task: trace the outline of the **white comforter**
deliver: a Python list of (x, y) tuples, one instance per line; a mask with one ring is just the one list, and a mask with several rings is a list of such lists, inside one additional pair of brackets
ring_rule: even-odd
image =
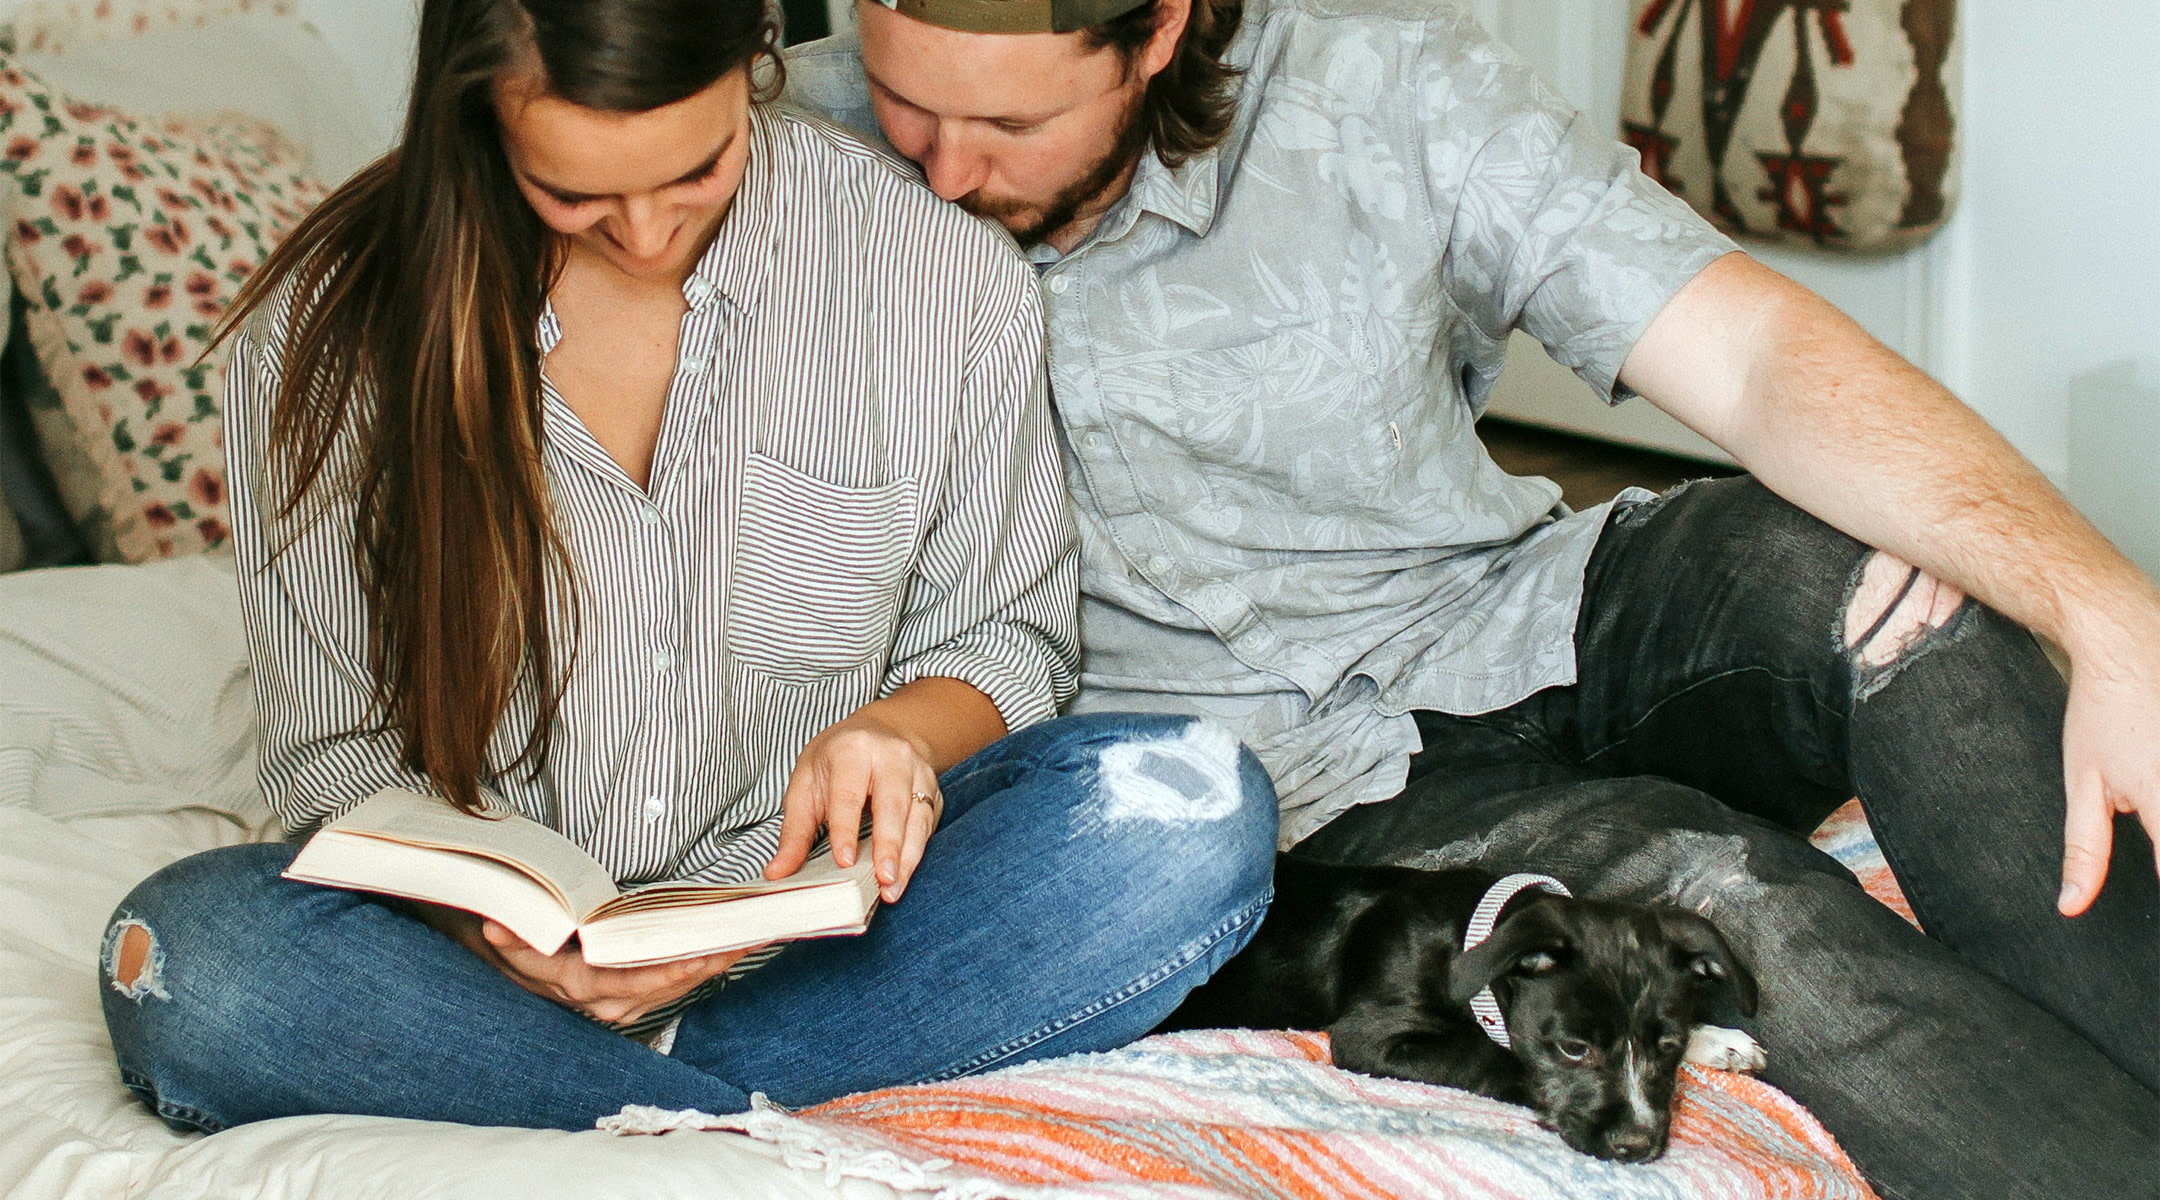
[(196, 558), (136, 567), (77, 568), (0, 576), (0, 1199), (41, 1200), (117, 1197), (518, 1197), (894, 1197), (891, 1189), (859, 1180), (833, 1182), (783, 1165), (775, 1149), (729, 1133), (623, 1138), (352, 1117), (293, 1118), (244, 1127), (206, 1138), (174, 1133), (147, 1113), (120, 1085), (99, 1006), (96, 957), (108, 914), (136, 881), (183, 854), (268, 835), (272, 823), (254, 791), (252, 698), (229, 560)]

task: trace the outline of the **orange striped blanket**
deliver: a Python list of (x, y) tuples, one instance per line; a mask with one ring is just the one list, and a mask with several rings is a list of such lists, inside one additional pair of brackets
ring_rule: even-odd
[(1400, 1196), (1484, 1200), (1587, 1196), (1616, 1200), (1872, 1200), (1872, 1194), (1830, 1136), (1793, 1099), (1751, 1078), (1685, 1065), (1669, 1152), (1651, 1165), (1621, 1165), (1576, 1153), (1535, 1123), (1530, 1111), (1457, 1090), (1359, 1075), (1331, 1067), (1323, 1034), (1214, 1030), (1157, 1036), (1116, 1052), (1040, 1061), (954, 1081), (864, 1093), (792, 1114), (762, 1103), (748, 1113), (723, 1116), (632, 1107), (601, 1125), (621, 1134), (686, 1129), (734, 1129), (777, 1145), (789, 1165), (933, 1193), (940, 1200), (1221, 1200), (1232, 1196), (1281, 1200), (1383, 1200)]
[(1918, 922), (1867, 822), (1859, 800), (1855, 798), (1836, 811), (1811, 837), (1811, 842), (1851, 870), (1867, 892), (1917, 927)]
[[(1217, 1200), (1378, 1200), (1397, 1197), (1474, 1200), (1593, 1196), (1606, 1200), (1872, 1200), (1872, 1193), (1831, 1137), (1798, 1103), (1774, 1088), (1745, 1076), (1684, 1065), (1669, 1152), (1652, 1165), (1620, 1165), (1576, 1153), (1535, 1123), (1530, 1111), (1452, 1089), (1367, 1077), (1331, 1067), (1325, 1034), (1217, 1030), (1158, 1036), (1116, 1052), (1040, 1061), (960, 1080), (865, 1093), (790, 1114), (761, 1100), (748, 1112), (726, 1116), (631, 1107), (600, 1126), (624, 1134), (694, 1129), (736, 1130), (777, 1145), (788, 1163), (839, 1179), (860, 1177), (947, 1200)], [(1823, 828), (1815, 842), (1850, 867), (1876, 897), (1911, 916), (1854, 803)]]

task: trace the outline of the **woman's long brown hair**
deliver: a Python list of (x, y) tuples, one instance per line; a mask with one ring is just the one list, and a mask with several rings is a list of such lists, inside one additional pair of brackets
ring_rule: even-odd
[[(553, 97), (604, 111), (647, 111), (685, 98), (775, 50), (776, 35), (759, 0), (425, 0), (416, 74), (401, 145), (338, 189), (288, 236), (244, 289), (217, 334), (221, 340), (282, 291), (292, 296), (279, 390), (272, 404), (266, 477), (279, 484), (278, 514), (289, 518), (320, 492), (351, 488), (355, 564), (367, 607), (375, 719), (399, 736), (405, 763), (461, 809), (479, 811), (484, 776), (541, 767), (571, 661), (551, 646), (548, 605), (551, 584), (564, 597), (568, 646), (576, 645), (577, 600), (570, 554), (554, 523), (542, 459), (541, 366), (535, 331), (561, 262), (551, 235), (518, 191), (496, 124), (495, 83), (507, 73), (539, 72)], [(488, 746), (521, 687), (534, 688), (536, 717), (516, 757), (490, 764)]]

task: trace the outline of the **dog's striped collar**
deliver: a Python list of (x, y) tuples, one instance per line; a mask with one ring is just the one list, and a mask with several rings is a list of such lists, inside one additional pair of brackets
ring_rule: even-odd
[[(1466, 953), (1488, 938), (1507, 904), (1523, 890), (1534, 888), (1562, 896), (1571, 896), (1569, 890), (1558, 880), (1546, 875), (1531, 873), (1516, 873), (1502, 878), (1488, 889), (1476, 907), (1465, 930), (1463, 949)], [(1511, 1048), (1511, 1039), (1493, 991), (1489, 985), (1480, 990), (1469, 1002), (1473, 1016), (1489, 1038), (1504, 1049)]]

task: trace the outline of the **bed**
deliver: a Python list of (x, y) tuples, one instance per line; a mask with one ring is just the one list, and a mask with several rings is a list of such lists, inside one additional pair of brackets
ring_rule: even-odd
[[(566, 1134), (342, 1116), (275, 1120), (203, 1138), (164, 1127), (120, 1085), (99, 1006), (97, 958), (108, 915), (132, 885), (169, 861), (209, 848), (277, 836), (254, 781), (254, 705), (229, 555), (194, 553), (112, 507), (114, 464), (107, 439), (104, 483), (46, 436), (38, 495), (23, 488), (23, 446), (56, 431), (56, 400), (36, 412), (0, 412), (0, 828), (0, 1200), (220, 1197), (659, 1196), (1107, 1200), (1111, 1197), (1584, 1195), (1706, 1200), (1867, 1196), (1867, 1190), (1828, 1136), (1792, 1100), (1748, 1079), (1689, 1068), (1672, 1154), (1653, 1167), (1621, 1168), (1572, 1154), (1521, 1111), (1462, 1093), (1335, 1072), (1315, 1035), (1220, 1033), (1151, 1040), (1115, 1054), (1039, 1063), (952, 1084), (856, 1096), (797, 1115), (768, 1108), (733, 1117), (631, 1111), (605, 1129)], [(376, 139), (352, 75), (295, 16), (293, 0), (76, 0), (23, 7), (0, 2), (0, 13), (45, 12), (45, 31), (10, 59), (100, 102), (160, 113), (232, 108), (278, 127), (322, 180), (339, 179), (374, 152)], [(1818, 838), (1891, 899), (1895, 893), (1862, 825), (1850, 813)], [(0, 402), (51, 385), (24, 340), (24, 297), (17, 292)], [(7, 569), (112, 556), (135, 537), (137, 564)], [(11, 231), (23, 217), (20, 173), (0, 175)], [(189, 536), (215, 547), (214, 518), (185, 513)], [(200, 477), (167, 471), (164, 482), (206, 493)], [(80, 261), (62, 287), (85, 287)]]
[[(770, 1109), (718, 1120), (692, 1114), (632, 1113), (614, 1123), (621, 1133), (703, 1130), (650, 1137), (492, 1129), (376, 1118), (316, 1117), (269, 1121), (204, 1138), (168, 1130), (119, 1084), (98, 1002), (97, 956), (108, 915), (135, 882), (176, 857), (277, 833), (253, 782), (254, 711), (230, 558), (210, 554), (144, 564), (44, 569), (0, 576), (0, 1131), (0, 1197), (10, 1200), (106, 1200), (117, 1197), (651, 1197), (1016, 1197), (1518, 1195), (1529, 1178), (1547, 1182), (1530, 1193), (1634, 1197), (1864, 1197), (1867, 1192), (1828, 1136), (1789, 1099), (1749, 1079), (1690, 1068), (1672, 1153), (1651, 1168), (1620, 1167), (1572, 1154), (1520, 1110), (1450, 1090), (1362, 1078), (1326, 1066), (1325, 1042), (1277, 1033), (1153, 1039), (1125, 1052), (1031, 1065), (951, 1084), (870, 1094), (794, 1115)], [(1864, 852), (1865, 834), (1846, 827), (1835, 838)]]

